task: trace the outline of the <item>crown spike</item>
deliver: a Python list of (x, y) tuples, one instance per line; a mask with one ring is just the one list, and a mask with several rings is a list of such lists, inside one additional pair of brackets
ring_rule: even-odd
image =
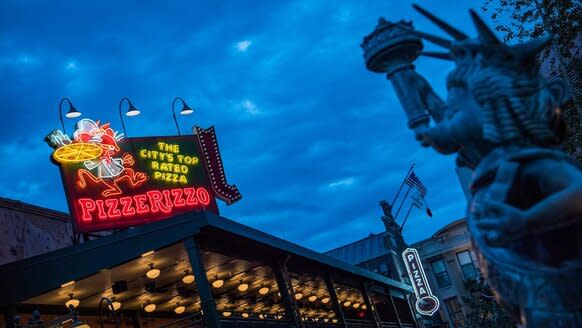
[(450, 35), (456, 40), (459, 41), (464, 40), (469, 37), (463, 33), (442, 20), (433, 15), (421, 7), (416, 4), (413, 4), (413, 7), (422, 14)]
[(492, 31), (483, 21), (477, 14), (474, 10), (470, 9), (470, 14), (479, 36), (479, 39), (484, 43), (497, 45), (502, 44)]
[(451, 61), (454, 60), (451, 54), (450, 53), (436, 52), (429, 51), (425, 51), (420, 53), (421, 56), (430, 57), (440, 59), (447, 60)]
[(541, 52), (551, 41), (552, 37), (551, 35), (545, 35), (547, 36), (537, 38), (533, 40), (523, 43), (514, 45), (508, 47), (509, 51), (514, 55), (518, 57), (528, 57), (535, 56)]
[(424, 32), (414, 30), (413, 33), (414, 33), (420, 37), (437, 45), (441, 46), (445, 48), (450, 49), (452, 42), (452, 41)]

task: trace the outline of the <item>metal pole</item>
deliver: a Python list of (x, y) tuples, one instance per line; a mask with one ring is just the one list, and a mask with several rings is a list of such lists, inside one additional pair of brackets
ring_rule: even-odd
[(339, 317), (341, 321), (342, 327), (347, 328), (348, 328), (343, 311), (342, 307), (338, 300), (336, 291), (334, 287), (333, 280), (330, 273), (328, 271), (325, 276), (325, 281), (328, 291), (329, 292), (332, 304), (336, 313)]
[(401, 184), (396, 195), (393, 200), (392, 204), (390, 205), (394, 206), (397, 199), (400, 194), (401, 191), (406, 181), (406, 180), (412, 171), (415, 165), (416, 164), (412, 163), (407, 173), (407, 174)]
[(273, 264), (273, 269), (278, 286), (279, 291), (283, 302), (285, 307), (286, 313), (290, 321), (294, 323), (295, 327), (304, 327), (303, 323), (300, 317), (300, 312), (296, 302), (295, 303), (294, 295), (291, 283), (289, 279), (287, 270), (286, 263), (290, 257), (286, 257), (283, 262), (279, 261)]
[(414, 205), (414, 201), (413, 203), (411, 203), (406, 215), (402, 223), (400, 228), (400, 232), (402, 232), (404, 226), (407, 220)]
[(406, 192), (402, 201), (395, 215), (394, 216), (394, 220), (396, 221), (399, 214), (405, 201), (406, 200), (409, 193), (412, 188), (410, 185)]
[(123, 97), (120, 101), (119, 106), (119, 114), (123, 131), (124, 133), (124, 137), (127, 137), (126, 130), (124, 123), (122, 112), (121, 110), (123, 101), (126, 100), (127, 100), (128, 104), (131, 104), (131, 102), (127, 97)]
[(175, 104), (177, 100), (181, 100), (183, 105), (185, 104), (185, 102), (181, 97), (177, 97), (173, 100), (172, 107), (173, 119), (177, 129), (178, 135), (181, 135), (179, 126), (177, 120), (175, 110)]
[(379, 328), (381, 327), (381, 320), (373, 303), (372, 303), (366, 283), (367, 282), (363, 282), (361, 285), (363, 296), (365, 302), (372, 315), (376, 327)]
[(215, 300), (207, 278), (206, 272), (200, 256), (200, 249), (192, 236), (183, 240), (184, 246), (188, 254), (193, 273), (195, 276), (195, 280), (201, 302), (201, 306), (204, 314), (204, 318), (207, 328), (221, 328), (221, 326)]
[(62, 114), (62, 106), (65, 101), (67, 101), (71, 107), (71, 101), (67, 98), (66, 97), (62, 99), (61, 100), (59, 104), (59, 117), (63, 130), (63, 132), (66, 136), (66, 131)]

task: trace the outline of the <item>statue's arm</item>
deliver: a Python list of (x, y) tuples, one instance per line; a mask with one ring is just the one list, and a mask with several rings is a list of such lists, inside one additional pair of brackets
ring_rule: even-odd
[[(528, 231), (541, 231), (562, 225), (571, 224), (573, 221), (582, 220), (582, 172), (576, 167), (568, 163), (549, 163), (549, 161), (544, 161), (537, 164), (540, 170), (544, 172), (543, 176), (538, 176), (540, 182), (538, 187), (545, 193), (551, 193), (547, 197), (525, 211), (524, 216), (526, 218), (524, 228)], [(530, 178), (537, 178), (533, 174)]]
[(426, 79), (419, 74), (415, 72), (415, 82), (416, 88), (421, 100), (431, 116), (435, 122), (439, 122), (443, 120), (446, 105), (440, 96), (435, 92)]
[(565, 226), (570, 225), (574, 222), (582, 219), (582, 173), (579, 168), (568, 163), (547, 160), (538, 162), (524, 169), (524, 180), (536, 181), (537, 186), (543, 194), (549, 195), (530, 208), (523, 210), (512, 206), (506, 203), (491, 199), (482, 199), (471, 204), (471, 214), (477, 219), (476, 224), (483, 232), (489, 243), (501, 245), (509, 241), (528, 235), (556, 229)]

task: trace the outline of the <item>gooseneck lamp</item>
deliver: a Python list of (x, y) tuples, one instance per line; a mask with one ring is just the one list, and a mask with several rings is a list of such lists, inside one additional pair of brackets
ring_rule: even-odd
[(123, 97), (120, 101), (119, 106), (119, 113), (122, 127), (124, 134), (125, 137), (127, 137), (126, 129), (124, 123), (122, 112), (122, 105), (124, 101), (127, 101), (129, 107), (125, 115), (128, 116), (136, 116), (140, 114), (140, 112), (132, 103), (127, 97)]
[(178, 135), (180, 135), (180, 131), (176, 116), (175, 109), (175, 104), (179, 99), (182, 103), (182, 108), (180, 112), (181, 115), (188, 115), (192, 113), (193, 113), (193, 109), (188, 106), (185, 101), (182, 97), (175, 97), (172, 103), (172, 107), (173, 119), (177, 129)]
[(59, 118), (63, 129), (63, 133), (66, 134), (66, 131), (63, 119), (62, 110), (62, 106), (64, 102), (67, 102), (69, 106), (69, 111), (64, 115), (68, 118), (75, 118), (81, 116), (81, 112), (80, 112), (76, 109), (72, 103), (69, 98), (65, 97), (66, 98), (62, 98), (59, 104)]

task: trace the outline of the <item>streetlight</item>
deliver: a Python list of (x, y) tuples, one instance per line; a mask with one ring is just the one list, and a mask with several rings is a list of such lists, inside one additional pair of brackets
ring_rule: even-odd
[(177, 97), (173, 100), (172, 107), (173, 119), (175, 123), (178, 133), (178, 135), (180, 135), (180, 131), (176, 116), (175, 109), (175, 105), (177, 100), (181, 100), (183, 106), (181, 111), (180, 112), (181, 115), (188, 115), (192, 113), (193, 113), (193, 109), (190, 108), (186, 103), (183, 98), (179, 97)]
[(65, 97), (66, 98), (62, 98), (59, 104), (59, 118), (62, 125), (64, 135), (65, 134), (66, 134), (65, 126), (64, 124), (62, 112), (62, 106), (65, 101), (68, 102), (69, 106), (69, 111), (64, 115), (68, 118), (75, 118), (81, 116), (81, 112), (80, 112), (76, 109), (72, 103), (69, 98)]
[(127, 101), (129, 106), (127, 112), (126, 111), (126, 116), (135, 116), (140, 114), (140, 112), (132, 103), (127, 97), (123, 97), (120, 101), (119, 106), (119, 113), (123, 131), (124, 132), (124, 136), (127, 136), (122, 114), (121, 111), (122, 105), (124, 101)]

